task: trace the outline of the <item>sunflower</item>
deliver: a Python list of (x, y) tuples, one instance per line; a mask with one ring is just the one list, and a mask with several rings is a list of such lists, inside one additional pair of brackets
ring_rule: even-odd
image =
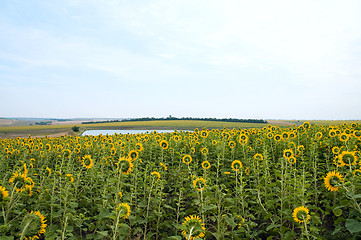
[(228, 144), (228, 145), (231, 149), (235, 148), (236, 144), (234, 141), (230, 141)]
[(212, 140), (212, 145), (217, 145), (218, 142), (216, 140)]
[(300, 224), (304, 222), (306, 223), (310, 220), (309, 209), (307, 207), (301, 206), (296, 208), (295, 208), (292, 215), (295, 222), (300, 223)]
[(204, 226), (205, 225), (200, 217), (196, 215), (191, 215), (187, 216), (182, 224), (183, 228), (182, 234), (185, 238), (189, 240), (193, 240), (197, 238), (202, 238), (205, 236), (205, 232), (204, 231), (206, 230)]
[(240, 217), (242, 216), (237, 216), (238, 219), (240, 219), (240, 223), (238, 225), (239, 230), (242, 226), (242, 225), (245, 221), (245, 219), (243, 218)]
[(241, 135), (240, 133), (239, 139), (239, 143), (242, 145), (246, 145), (249, 139), (247, 135), (242, 133)]
[(161, 177), (161, 176), (159, 172), (155, 171), (154, 171), (150, 173), (152, 174), (150, 175), (154, 176), (154, 174), (157, 178), (157, 182)]
[(93, 161), (91, 157), (91, 155), (84, 155), (86, 156), (82, 157), (82, 165), (87, 169), (89, 169), (93, 167), (94, 166)]
[(137, 143), (135, 146), (135, 150), (139, 152), (143, 151), (143, 149), (144, 149), (142, 144), (141, 143)]
[(201, 148), (200, 150), (203, 155), (206, 155), (208, 153), (208, 149), (206, 148)]
[(340, 152), (340, 148), (336, 146), (332, 148), (332, 152), (335, 154), (339, 154)]
[(283, 140), (284, 139), (288, 139), (289, 137), (289, 133), (287, 132), (283, 132), (282, 135)]
[(5, 187), (0, 186), (0, 202), (1, 202), (8, 196), (9, 196), (8, 190), (7, 192), (5, 188)]
[(333, 172), (328, 172), (328, 173), (324, 179), (324, 183), (326, 187), (329, 191), (338, 191), (339, 187), (334, 186), (336, 183), (344, 181), (340, 173), (335, 171), (331, 171)]
[(349, 166), (350, 164), (355, 165), (357, 164), (358, 157), (357, 157), (355, 152), (353, 151), (349, 152), (347, 151), (343, 151), (338, 157), (339, 163), (340, 161), (340, 166)]
[(315, 134), (315, 138), (318, 140), (322, 139), (323, 134), (321, 133), (323, 132), (318, 132)]
[[(200, 177), (201, 178), (196, 178), (193, 182), (193, 187), (199, 191), (203, 191), (207, 185), (206, 184), (206, 180), (204, 178)], [(197, 184), (199, 181), (199, 188), (197, 188)], [(203, 184), (203, 186), (202, 186), (200, 182), (204, 183)]]
[(162, 140), (162, 142), (161, 140), (159, 144), (161, 148), (165, 150), (168, 149), (169, 145), (169, 144), (166, 140)]
[(268, 132), (267, 135), (268, 140), (269, 139), (273, 139), (274, 135), (272, 132)]
[(125, 219), (129, 217), (131, 212), (130, 207), (128, 203), (120, 203), (116, 209), (116, 210), (119, 215), (119, 217)]
[(263, 155), (258, 153), (254, 155), (254, 159), (257, 160), (261, 161), (262, 159), (263, 161)]
[(74, 182), (74, 179), (72, 174), (66, 174), (66, 176), (70, 182)]
[(361, 176), (361, 169), (357, 169), (353, 171), (353, 175), (356, 176)]
[(248, 175), (249, 175), (249, 168), (248, 166), (245, 170), (245, 174)]
[(244, 167), (243, 166), (242, 163), (238, 160), (234, 160), (231, 165), (231, 167), (234, 171), (238, 172), (240, 168)]
[(224, 172), (224, 174), (229, 175), (232, 173), (230, 172)]
[(131, 172), (134, 165), (133, 166), (132, 159), (130, 158), (122, 157), (121, 159), (120, 157), (118, 163), (116, 163), (118, 169), (121, 174), (123, 174), (127, 175)]
[(282, 136), (278, 134), (277, 133), (274, 137), (274, 141), (275, 140), (278, 142), (282, 140)]
[(329, 133), (330, 138), (331, 137), (335, 137), (337, 134), (338, 133), (334, 130), (330, 130)]
[(285, 149), (283, 152), (283, 156), (287, 159), (288, 159), (294, 156), (293, 150), (291, 149)]
[(347, 142), (349, 139), (349, 135), (347, 133), (343, 133), (339, 135), (339, 137), (340, 141), (345, 142)]
[(210, 161), (203, 161), (202, 164), (201, 163), (203, 169), (209, 169), (211, 166), (209, 162)]
[(33, 180), (29, 177), (26, 176), (26, 174), (24, 174), (16, 172), (17, 173), (13, 173), (13, 176), (9, 179), (9, 183), (13, 183), (14, 186), (15, 184), (15, 190), (18, 192), (22, 192), (29, 188), (31, 189), (34, 185), (34, 184)]
[(184, 162), (182, 163), (189, 164), (192, 162), (192, 157), (191, 156), (187, 154), (188, 155), (183, 156), (182, 161)]
[(113, 148), (110, 148), (110, 152), (113, 157), (116, 153), (117, 152), (115, 147), (111, 147)]
[(167, 166), (163, 163), (160, 163), (160, 165), (164, 168), (165, 172), (167, 170)]
[(32, 240), (39, 239), (40, 235), (46, 232), (45, 227), (46, 229), (47, 224), (45, 224), (46, 220), (44, 216), (38, 211), (32, 211), (24, 217), (20, 227), (22, 233), (19, 235), (24, 234), (24, 239), (28, 240)]
[(311, 127), (311, 124), (309, 122), (305, 122), (301, 125), (305, 128), (303, 129), (307, 129)]
[(207, 132), (209, 131), (203, 130), (200, 132), (201, 137), (206, 138), (207, 138), (209, 133)]
[(139, 155), (138, 151), (134, 150), (132, 150), (128, 153), (128, 157), (133, 161), (137, 159)]
[(291, 164), (295, 164), (296, 162), (296, 157), (292, 156), (288, 158), (287, 161)]

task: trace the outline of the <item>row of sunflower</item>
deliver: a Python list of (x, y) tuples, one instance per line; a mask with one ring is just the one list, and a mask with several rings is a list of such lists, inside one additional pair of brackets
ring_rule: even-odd
[(0, 221), (0, 234), (5, 239), (198, 239), (292, 239), (296, 238), (349, 239), (359, 236), (361, 231), (361, 163), (360, 159), (361, 129), (357, 123), (332, 126), (317, 126), (306, 122), (301, 125), (284, 128), (269, 125), (260, 129), (196, 129), (192, 131), (175, 131), (171, 133), (158, 133), (154, 131), (146, 134), (85, 136), (77, 137), (0, 139), (1, 195), (2, 217)]

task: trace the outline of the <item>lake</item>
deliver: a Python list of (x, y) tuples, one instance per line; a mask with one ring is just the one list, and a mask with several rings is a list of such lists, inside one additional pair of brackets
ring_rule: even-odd
[[(164, 133), (173, 132), (176, 130), (87, 130), (83, 132), (81, 136), (88, 136), (92, 135), (93, 136), (97, 136), (101, 134), (104, 135), (114, 135), (115, 133), (118, 134), (136, 134), (141, 133), (139, 134), (147, 133), (151, 133), (152, 131), (156, 131), (159, 133)], [(182, 130), (178, 130), (176, 131), (180, 131)], [(188, 130), (184, 130), (182, 131), (186, 131)]]

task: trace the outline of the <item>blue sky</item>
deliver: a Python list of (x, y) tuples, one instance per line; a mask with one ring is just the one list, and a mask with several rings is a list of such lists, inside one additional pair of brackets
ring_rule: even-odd
[(361, 1), (325, 1), (257, 0), (253, 1), (231, 0), (106, 0), (70, 0), (56, 1), (34, 0), (0, 0), (0, 117), (39, 117), (62, 118), (94, 117), (98, 118), (147, 117), (165, 117), (169, 115), (180, 117), (252, 118), (273, 119), (361, 119)]

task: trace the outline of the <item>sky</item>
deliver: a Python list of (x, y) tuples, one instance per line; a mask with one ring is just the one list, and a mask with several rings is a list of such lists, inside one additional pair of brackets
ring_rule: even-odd
[(199, 117), (257, 119), (361, 119), (361, 0), (305, 0), (301, 1), (279, 0), (117, 0), (63, 0), (59, 1), (37, 0), (0, 0), (0, 117), (81, 118), (120, 118), (143, 117)]

